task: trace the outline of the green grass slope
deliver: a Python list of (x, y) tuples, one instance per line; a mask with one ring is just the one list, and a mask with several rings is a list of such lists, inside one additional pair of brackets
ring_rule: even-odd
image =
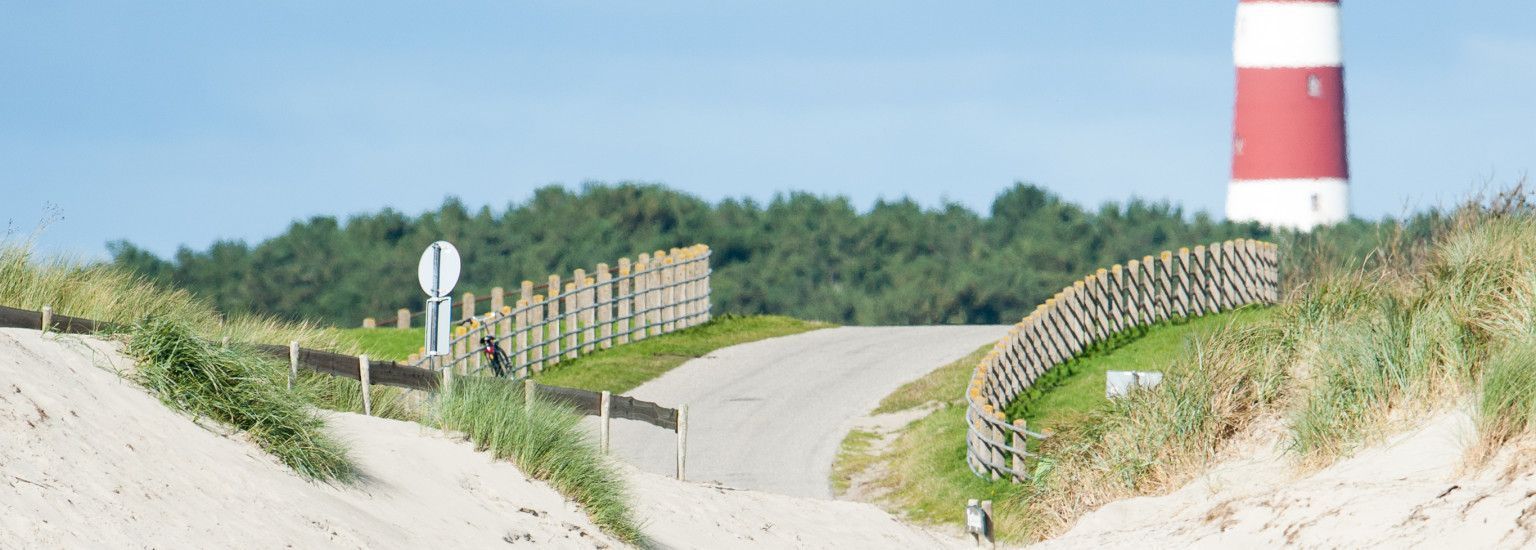
[[(833, 470), (832, 486), (842, 492), (853, 478), (870, 467), (882, 470), (868, 488), (881, 495), (876, 502), (894, 512), (922, 522), (963, 525), (962, 503), (971, 498), (992, 500), (1000, 504), (995, 511), (999, 534), (1008, 540), (1023, 540), (1038, 531), (1037, 524), (1018, 503), (1037, 490), (1036, 485), (986, 481), (971, 474), (964, 461), (966, 434), (963, 396), (975, 364), (992, 348), (991, 344), (898, 389), (881, 401), (875, 413), (899, 412), (935, 402), (945, 405), (904, 428), (886, 450), (875, 453), (872, 433), (855, 430), (845, 439)], [(1191, 346), (1219, 330), (1256, 323), (1272, 314), (1268, 309), (1250, 308), (1205, 317), (1176, 321), (1127, 333), (1054, 370), (1039, 382), (1039, 390), (1018, 400), (1010, 412), (1029, 421), (1035, 429), (1066, 430), (1080, 429), (1112, 406), (1104, 396), (1105, 372), (1109, 370), (1165, 371)], [(1040, 476), (1047, 476), (1049, 467), (1035, 463)]]
[[(790, 335), (833, 326), (825, 323), (771, 315), (740, 316), (727, 314), (715, 317), (705, 324), (592, 353), (548, 367), (534, 377), (538, 382), (549, 385), (623, 393), (692, 359), (725, 347), (774, 337)], [(422, 329), (357, 328), (338, 329), (341, 336), (372, 357), (401, 361), (419, 350), (424, 337)]]

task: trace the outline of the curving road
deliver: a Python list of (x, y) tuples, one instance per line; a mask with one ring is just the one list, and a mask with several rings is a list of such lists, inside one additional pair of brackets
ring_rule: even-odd
[[(758, 490), (794, 496), (831, 498), (828, 476), (837, 450), (853, 422), (873, 409), (882, 398), (904, 384), (1006, 335), (1007, 326), (935, 326), (927, 327), (839, 327), (729, 347), (688, 362), (628, 394), (666, 406), (689, 405), (688, 479), (698, 481), (714, 481), (728, 487)], [(612, 449), (617, 457), (644, 470), (669, 475), (675, 470), (675, 442), (670, 433), (636, 421), (614, 420)]]

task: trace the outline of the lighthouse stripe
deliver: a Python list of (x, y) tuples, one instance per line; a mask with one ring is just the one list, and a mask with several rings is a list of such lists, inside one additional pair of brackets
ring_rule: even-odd
[(1233, 179), (1347, 178), (1343, 74), (1339, 66), (1307, 69), (1238, 69), (1233, 151)]
[(1336, 178), (1317, 178), (1313, 179), (1279, 179), (1234, 181), (1229, 185), (1226, 211), (1228, 219), (1239, 221), (1260, 221), (1268, 225), (1308, 230), (1320, 224), (1334, 223), (1348, 219), (1348, 181)]
[(1336, 2), (1292, 1), (1265, 1), (1239, 3), (1234, 41), (1234, 58), (1238, 67), (1263, 68), (1340, 66), (1342, 61), (1339, 7)]

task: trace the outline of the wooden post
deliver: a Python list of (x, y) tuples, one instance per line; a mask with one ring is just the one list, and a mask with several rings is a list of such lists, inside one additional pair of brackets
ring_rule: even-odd
[(532, 367), (532, 371), (536, 373), (542, 371), (544, 366), (545, 338), (547, 330), (543, 316), (544, 307), (543, 303), (544, 299), (543, 295), (534, 295), (528, 314), (529, 318), (528, 324), (530, 337), (529, 348), (530, 354), (529, 363)]
[(633, 311), (630, 323), (630, 331), (634, 340), (643, 340), (647, 335), (647, 329), (649, 314), (647, 310), (650, 306), (649, 291), (648, 254), (641, 254), (639, 262), (635, 266), (633, 282), (634, 286), (633, 297)]
[(709, 258), (711, 254), (708, 245), (700, 245), (703, 254), (703, 258), (701, 267), (703, 279), (701, 281), (701, 297), (703, 301), (703, 321), (708, 322), (711, 318), (712, 307), (710, 277), (710, 265)]
[(461, 321), (467, 321), (473, 319), (475, 316), (475, 295), (470, 292), (464, 292), (461, 305), (462, 313)]
[(612, 282), (611, 284), (612, 275), (607, 264), (598, 263), (596, 299), (597, 317), (596, 321), (599, 327), (598, 336), (600, 349), (607, 349), (612, 347), (613, 325)]
[[(992, 474), (993, 481), (1000, 479), (1001, 467), (1005, 465), (1005, 460), (1002, 447), (1007, 440), (1004, 436), (1002, 428), (992, 422), (988, 422), (989, 430), (991, 434), (993, 443), (991, 453), (991, 463), (995, 468)], [(1006, 422), (1006, 418), (1002, 412), (993, 411), (991, 420), (1002, 422)], [(991, 410), (991, 405), (987, 405), (990, 412)]]
[(651, 295), (647, 300), (649, 308), (648, 332), (650, 336), (657, 336), (664, 332), (662, 323), (664, 310), (668, 304), (665, 300), (665, 292), (663, 274), (666, 269), (668, 259), (664, 251), (658, 250), (653, 255), (653, 264), (648, 276), (647, 286), (651, 291)]
[(578, 299), (577, 284), (573, 281), (565, 284), (564, 298), (563, 331), (565, 335), (565, 357), (569, 359), (575, 359), (579, 354), (578, 339), (579, 330), (578, 309), (577, 303)]
[(688, 406), (685, 404), (678, 409), (677, 426), (677, 454), (676, 476), (678, 480), (685, 480), (687, 448), (687, 418)]
[(410, 328), (411, 320), (410, 322), (411, 315), (409, 309), (403, 308), (399, 308), (397, 312), (396, 328), (401, 329), (406, 329)]
[(668, 256), (662, 272), (663, 300), (665, 307), (662, 311), (662, 332), (667, 333), (674, 332), (677, 328), (677, 307), (678, 299), (677, 254), (675, 250)]
[(1027, 439), (1023, 432), (1026, 430), (1026, 421), (1022, 419), (1018, 419), (1013, 422), (1012, 445), (1015, 449), (1012, 453), (1012, 462), (1011, 466), (1015, 473), (1014, 481), (1017, 483), (1025, 482), (1025, 459), (1026, 455), (1019, 451), (1023, 450), (1027, 450)]
[(578, 281), (578, 302), (580, 310), (579, 321), (582, 328), (581, 351), (588, 354), (595, 349), (596, 329), (595, 310), (596, 306), (594, 298), (595, 290), (594, 286), (595, 280), (590, 277), (583, 276)]
[[(529, 300), (520, 298), (517, 302), (514, 318), (515, 325), (513, 330), (515, 351), (512, 373), (523, 372), (528, 367)], [(525, 371), (524, 376), (529, 375)]]
[(362, 328), (376, 328), (376, 320), (371, 317), (365, 317), (362, 322)]
[(501, 287), (497, 286), (492, 288), (491, 295), (491, 312), (501, 312), (505, 304), (505, 290)]
[(675, 315), (675, 329), (680, 330), (686, 328), (691, 325), (692, 317), (691, 313), (693, 304), (690, 296), (692, 287), (690, 280), (693, 263), (691, 248), (680, 249), (675, 278), (677, 288), (675, 300), (677, 304)]
[(290, 342), (289, 351), (290, 366), (287, 387), (290, 391), (294, 388), (297, 376), (299, 359), (299, 342), (296, 340)]
[(629, 331), (635, 325), (631, 317), (631, 306), (633, 298), (631, 291), (633, 284), (630, 260), (622, 257), (619, 261), (619, 277), (617, 293), (617, 310), (615, 324), (618, 335), (617, 339), (619, 344), (626, 344), (630, 341)]
[(369, 360), (366, 354), (359, 356), (359, 372), (364, 415), (371, 416), (370, 368)]
[(221, 337), (221, 348), (225, 349), (229, 348), (230, 337), (226, 335)]
[(41, 314), (40, 329), (44, 334), (51, 330), (53, 309), (50, 305), (43, 306)]
[(533, 379), (529, 378), (524, 380), (524, 397), (525, 411), (531, 410), (535, 398), (536, 388), (536, 383)]
[(610, 444), (610, 419), (611, 393), (603, 390), (600, 394), (600, 443), (601, 451), (605, 454), (609, 452)]
[[(440, 389), (440, 393), (445, 394), (451, 391), (453, 384), (453, 368), (442, 368), (442, 380)], [(440, 362), (440, 356), (433, 356), (428, 359), (435, 364)]]
[(546, 321), (547, 340), (550, 344), (546, 356), (548, 365), (558, 364), (561, 354), (561, 335), (562, 331), (560, 311), (560, 301), (558, 297), (561, 292), (561, 280), (559, 275), (552, 275), (548, 276), (547, 285), (548, 296), (547, 300)]

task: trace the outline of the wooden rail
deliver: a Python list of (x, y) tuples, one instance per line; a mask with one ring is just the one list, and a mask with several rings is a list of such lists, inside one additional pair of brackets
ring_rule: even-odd
[(1103, 269), (1063, 289), (1014, 326), (977, 365), (967, 390), (967, 463), (976, 476), (1019, 481), (1028, 478), (1026, 459), (1031, 456), (1027, 440), (1045, 437), (1029, 430), (1022, 419), (1009, 423), (1003, 410), (1048, 370), (1066, 362), (1093, 345), (1126, 330), (1176, 318), (1199, 316), (1258, 303), (1276, 303), (1279, 298), (1279, 259), (1276, 245), (1252, 240), (1235, 240), (1159, 254)]
[[(536, 294), (532, 281), (523, 281), (515, 305), (502, 305), (505, 293), (493, 288), (493, 310), (477, 317), (473, 293), (464, 295), (462, 321), (450, 342), (451, 355), (426, 359), (415, 354), (408, 361), (411, 365), (461, 375), (489, 374), (491, 368), (486, 341), (487, 336), (505, 358), (508, 366), (503, 376), (514, 379), (527, 378), (549, 366), (597, 351), (696, 326), (711, 319), (710, 250), (705, 244), (641, 255), (636, 263), (621, 258), (617, 269), (610, 270), (606, 264), (598, 264), (595, 278), (578, 268), (559, 294), (550, 295)], [(551, 275), (545, 286), (550, 289), (561, 289), (561, 276)]]

